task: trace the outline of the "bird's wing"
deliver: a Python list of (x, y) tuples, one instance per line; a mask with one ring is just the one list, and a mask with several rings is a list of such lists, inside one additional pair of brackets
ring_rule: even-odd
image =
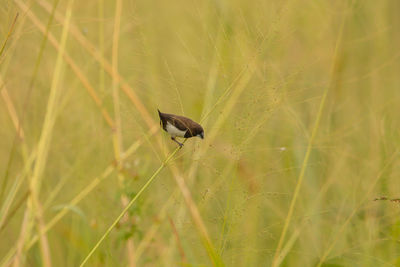
[(185, 117), (179, 116), (173, 115), (175, 116), (171, 116), (171, 123), (177, 128), (182, 131), (190, 130), (194, 122), (191, 120)]

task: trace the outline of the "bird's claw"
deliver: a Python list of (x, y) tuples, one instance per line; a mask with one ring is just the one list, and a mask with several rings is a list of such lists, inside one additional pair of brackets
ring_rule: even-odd
[(179, 145), (179, 149), (180, 147), (181, 149), (184, 144), (179, 142), (173, 137), (171, 137), (171, 141), (172, 140), (178, 144)]

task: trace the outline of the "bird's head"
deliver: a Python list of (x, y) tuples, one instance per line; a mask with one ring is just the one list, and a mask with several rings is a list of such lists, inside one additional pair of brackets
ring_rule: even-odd
[(204, 139), (204, 131), (202, 131), (196, 135), (198, 137), (202, 139)]

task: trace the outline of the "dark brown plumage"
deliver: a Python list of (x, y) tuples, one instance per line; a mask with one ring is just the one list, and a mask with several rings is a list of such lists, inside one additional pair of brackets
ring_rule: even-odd
[(163, 129), (171, 135), (171, 139), (177, 143), (181, 146), (183, 146), (183, 144), (177, 141), (175, 138), (178, 137), (188, 138), (193, 137), (200, 137), (202, 140), (204, 137), (204, 131), (201, 125), (186, 117), (181, 116), (172, 114), (163, 113), (158, 110), (159, 115), (160, 119), (160, 125), (162, 125)]

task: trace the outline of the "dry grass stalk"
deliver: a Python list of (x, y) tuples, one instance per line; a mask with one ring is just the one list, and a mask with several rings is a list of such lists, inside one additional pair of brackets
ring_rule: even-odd
[(16, 132), (20, 140), (23, 141), (25, 137), (25, 135), (19, 120), (18, 117), (16, 110), (10, 97), (8, 93), (7, 89), (1, 76), (0, 77), (0, 89), (1, 95), (6, 106), (13, 124), (16, 130)]
[[(81, 82), (84, 86), (93, 100), (100, 110), (102, 115), (110, 127), (113, 127), (114, 123), (109, 114), (107, 110), (103, 107), (103, 103), (93, 87), (83, 72), (74, 61), (68, 54), (67, 52), (64, 52), (63, 55), (65, 61), (71, 68), (77, 77)], [(46, 34), (46, 28), (45, 26), (22, 1), (18, 0), (14, 0), (17, 5), (22, 9), (22, 11), (26, 13), (29, 18), (43, 34)], [(53, 46), (59, 51), (60, 49), (60, 45), (56, 38), (50, 33), (48, 33), (48, 39)]]
[(0, 63), (2, 60), (2, 58), (1, 58), (5, 50), (5, 48), (7, 45), (8, 41), (10, 38), (14, 30), (14, 28), (16, 24), (17, 20), (19, 16), (19, 14), (18, 12), (15, 16), (10, 28), (8, 32), (5, 40), (0, 50)]
[(136, 263), (138, 262), (142, 255), (149, 246), (156, 234), (162, 222), (167, 218), (167, 214), (168, 208), (172, 205), (174, 200), (177, 196), (179, 192), (177, 188), (174, 191), (160, 210), (157, 217), (147, 231), (145, 235), (137, 246), (135, 257)]
[[(117, 169), (121, 169), (123, 165), (123, 162), (121, 158), (121, 154), (123, 150), (122, 137), (122, 131), (120, 111), (120, 101), (118, 81), (113, 78), (112, 86), (114, 110), (114, 119), (115, 123), (112, 134), (113, 136), (113, 140), (114, 154), (117, 165)], [(119, 44), (120, 28), (122, 8), (122, 0), (117, 0), (116, 3), (115, 14), (114, 18), (115, 18), (113, 34), (112, 57), (112, 65), (113, 73), (118, 73), (118, 56)], [(128, 266), (132, 267), (136, 266), (135, 263), (135, 255), (133, 238), (129, 238), (126, 242), (126, 256), (128, 260)], [(118, 172), (118, 177), (120, 190), (124, 191), (124, 185), (125, 177), (122, 172)], [(121, 201), (122, 207), (126, 207), (129, 203), (129, 198), (124, 192), (121, 196)], [(127, 222), (129, 219), (129, 215), (125, 214), (121, 221), (122, 222)]]
[(36, 160), (30, 182), (30, 196), (28, 200), (28, 208), (26, 216), (27, 220), (26, 228), (22, 232), (22, 239), (26, 246), (29, 242), (33, 226), (36, 224), (38, 228), (41, 252), (41, 254), (44, 266), (51, 266), (51, 257), (47, 238), (42, 229), (44, 226), (41, 209), (41, 205), (39, 201), (40, 190), (47, 159), (53, 128), (55, 121), (55, 116), (58, 103), (61, 93), (61, 88), (60, 84), (63, 61), (63, 54), (65, 49), (68, 33), (69, 22), (72, 14), (72, 7), (73, 1), (69, 0), (66, 12), (66, 22), (64, 26), (61, 38), (61, 43), (57, 59), (48, 101), (46, 113), (38, 146)]
[[(99, 52), (82, 34), (76, 27), (72, 25), (71, 29), (71, 33), (77, 40), (102, 66), (112, 77), (114, 80), (120, 84), (121, 88), (135, 106), (141, 115), (148, 127), (151, 128), (155, 125), (157, 125), (151, 116), (134, 91), (125, 80), (122, 76), (112, 68), (112, 66)], [(195, 223), (198, 227), (199, 232), (203, 235), (205, 234), (207, 235), (202, 237), (203, 240), (210, 240), (206, 229), (197, 209), (197, 207), (190, 207), (189, 209), (193, 211), (197, 210), (196, 215), (192, 213), (194, 220), (201, 220)], [(184, 182), (179, 182), (177, 177), (181, 177), (179, 170), (175, 167), (169, 165), (175, 179), (179, 187), (187, 192), (189, 192)], [(45, 1), (38, 1), (49, 13), (52, 7)], [(184, 194), (185, 198), (191, 198), (184, 202), (188, 204), (190, 203), (194, 204), (192, 199), (191, 194)], [(62, 24), (64, 20), (63, 16), (56, 12), (55, 17), (58, 21), (59, 20)], [(160, 136), (157, 140), (160, 147), (162, 147), (161, 138)], [(212, 248), (212, 244), (208, 244), (207, 247)], [(166, 152), (164, 149), (164, 154), (166, 157)]]
[[(90, 184), (86, 185), (82, 191), (81, 191), (47, 223), (40, 234), (45, 234), (51, 229), (71, 210), (66, 207), (74, 206), (78, 205), (81, 201), (89, 195), (97, 186), (111, 175), (116, 168), (115, 162), (111, 162), (109, 166), (106, 167), (102, 174), (95, 178), (91, 180)], [(34, 235), (30, 240), (26, 247), (22, 247), (16, 246), (11, 248), (0, 264), (0, 266), (9, 265), (14, 256), (16, 261), (18, 258), (19, 250), (24, 251), (28, 251), (39, 239), (38, 235)], [(121, 158), (125, 159), (132, 155), (144, 142), (145, 138), (136, 141), (123, 153)], [(148, 132), (148, 136), (152, 136), (158, 131), (158, 127), (155, 127)]]
[(308, 144), (295, 189), (290, 205), (289, 209), (280, 237), (273, 259), (272, 266), (279, 266), (286, 254), (281, 256), (281, 252), (293, 213), (294, 209), (304, 177), (305, 177), (305, 173), (313, 146), (315, 138), (319, 128), (322, 115), (325, 105), (328, 93), (336, 81), (336, 72), (339, 68), (337, 66), (340, 60), (341, 52), (341, 45), (343, 36), (343, 32), (346, 20), (346, 16), (343, 16), (341, 25), (340, 29), (336, 43), (335, 48), (331, 70), (331, 81), (329, 86), (326, 86), (323, 92), (318, 111)]
[(101, 237), (99, 240), (86, 256), (80, 265), (82, 267), (86, 265), (90, 258), (95, 252), (101, 244), (105, 239), (117, 225), (121, 220), (136, 201), (147, 188), (154, 180), (159, 174), (163, 168), (164, 168), (180, 149), (180, 147), (177, 147), (160, 166), (147, 181), (135, 195), (130, 201), (128, 204), (110, 226)]
[[(89, 53), (92, 57), (96, 59), (117, 84), (120, 84), (121, 88), (135, 106), (150, 129), (156, 124), (148, 111), (142, 102), (138, 97), (135, 92), (121, 75), (115, 70), (110, 62), (108, 62), (98, 49), (89, 41), (86, 38), (76, 26), (72, 25), (70, 30), (72, 35)], [(41, 0), (37, 1), (47, 12), (51, 12), (51, 6), (46, 0)], [(55, 16), (56, 20), (63, 24), (65, 19), (63, 15), (57, 12), (56, 11)]]
[(169, 216), (168, 215), (168, 219), (170, 223), (172, 229), (177, 242), (180, 254), (182, 263), (183, 264), (187, 263), (187, 261), (183, 247), (180, 239), (179, 234), (171, 217)]

